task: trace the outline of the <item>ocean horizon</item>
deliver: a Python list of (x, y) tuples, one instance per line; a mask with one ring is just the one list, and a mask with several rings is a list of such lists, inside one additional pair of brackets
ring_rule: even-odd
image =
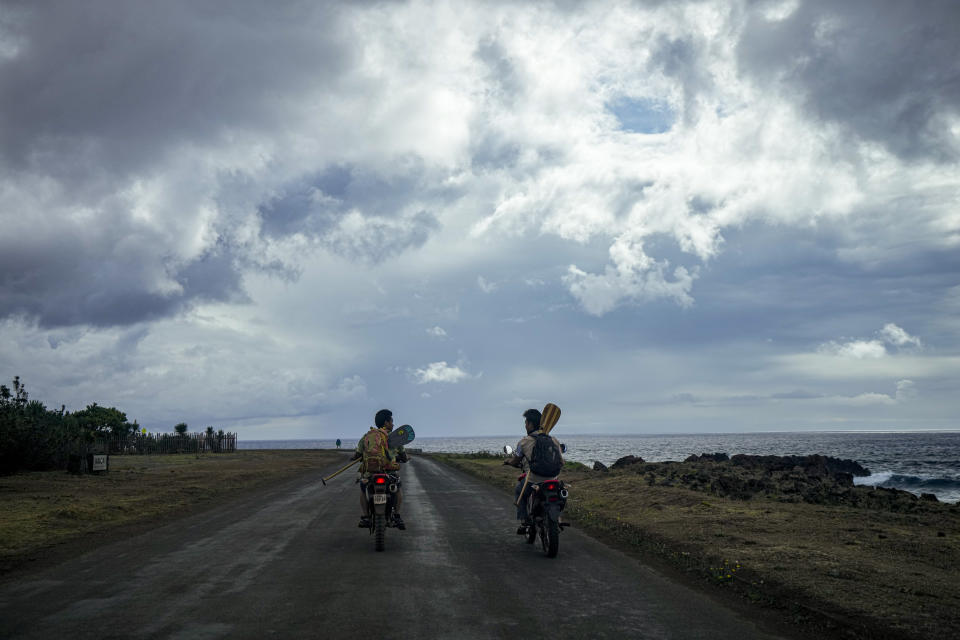
[[(566, 446), (565, 459), (593, 466), (594, 461), (607, 465), (626, 455), (637, 455), (650, 462), (684, 459), (691, 455), (721, 452), (731, 455), (821, 455), (854, 460), (871, 471), (869, 476), (855, 478), (855, 484), (897, 488), (917, 494), (932, 493), (945, 502), (960, 502), (960, 430), (907, 431), (903, 430), (837, 430), (833, 431), (772, 431), (737, 433), (614, 434), (555, 434)], [(418, 437), (411, 446), (427, 452), (471, 453), (484, 451), (498, 453), (504, 445), (515, 446), (521, 435), (514, 434), (464, 437)], [(239, 449), (335, 449), (336, 438), (239, 440)], [(342, 448), (351, 449), (357, 444), (343, 439)]]

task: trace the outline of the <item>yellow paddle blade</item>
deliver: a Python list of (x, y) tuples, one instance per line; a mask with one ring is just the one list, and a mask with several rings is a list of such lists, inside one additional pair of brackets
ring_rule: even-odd
[(547, 403), (542, 411), (541, 424), (541, 430), (545, 433), (549, 433), (559, 420), (561, 413), (560, 407), (552, 403)]

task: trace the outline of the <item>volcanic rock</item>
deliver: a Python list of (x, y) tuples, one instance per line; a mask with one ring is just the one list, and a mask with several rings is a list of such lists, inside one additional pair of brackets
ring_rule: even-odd
[(640, 457), (632, 455), (628, 455), (620, 458), (611, 465), (610, 469), (621, 469), (631, 465), (637, 464), (646, 462)]
[(839, 472), (843, 472), (856, 476), (869, 476), (871, 471), (853, 460), (835, 458), (821, 455), (793, 456), (758, 455), (737, 454), (729, 458), (734, 465), (750, 468), (760, 467), (768, 471), (784, 471), (800, 467), (809, 476), (824, 476)]
[(729, 460), (729, 456), (725, 453), (721, 452), (711, 453), (703, 453), (698, 456), (696, 455), (692, 455), (685, 459), (684, 462), (725, 462)]

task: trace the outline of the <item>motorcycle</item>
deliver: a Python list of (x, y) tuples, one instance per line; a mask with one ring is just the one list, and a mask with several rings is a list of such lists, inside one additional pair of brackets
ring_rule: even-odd
[(394, 517), (397, 493), (401, 485), (398, 475), (385, 473), (372, 474), (366, 484), (365, 490), (370, 518), (370, 532), (374, 537), (375, 551), (383, 551), (385, 547), (385, 528), (395, 526)]
[[(528, 544), (532, 544), (539, 538), (542, 550), (550, 558), (557, 557), (559, 546), (559, 533), (570, 524), (561, 521), (561, 513), (565, 507), (568, 496), (568, 491), (563, 482), (557, 478), (553, 478), (536, 483), (529, 483), (529, 494), (527, 498), (527, 512), (532, 522), (527, 528), (525, 539)], [(512, 447), (504, 446), (504, 452), (508, 455), (512, 455), (513, 451)], [(519, 476), (518, 481), (525, 479), (526, 474)]]

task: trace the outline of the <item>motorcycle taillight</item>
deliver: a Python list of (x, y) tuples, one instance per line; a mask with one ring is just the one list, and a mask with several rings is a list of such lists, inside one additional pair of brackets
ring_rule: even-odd
[(550, 490), (553, 491), (558, 489), (559, 485), (557, 482), (548, 482), (544, 485), (546, 490)]
[(387, 481), (385, 476), (378, 476), (374, 478), (374, 483), (379, 485), (386, 484)]

